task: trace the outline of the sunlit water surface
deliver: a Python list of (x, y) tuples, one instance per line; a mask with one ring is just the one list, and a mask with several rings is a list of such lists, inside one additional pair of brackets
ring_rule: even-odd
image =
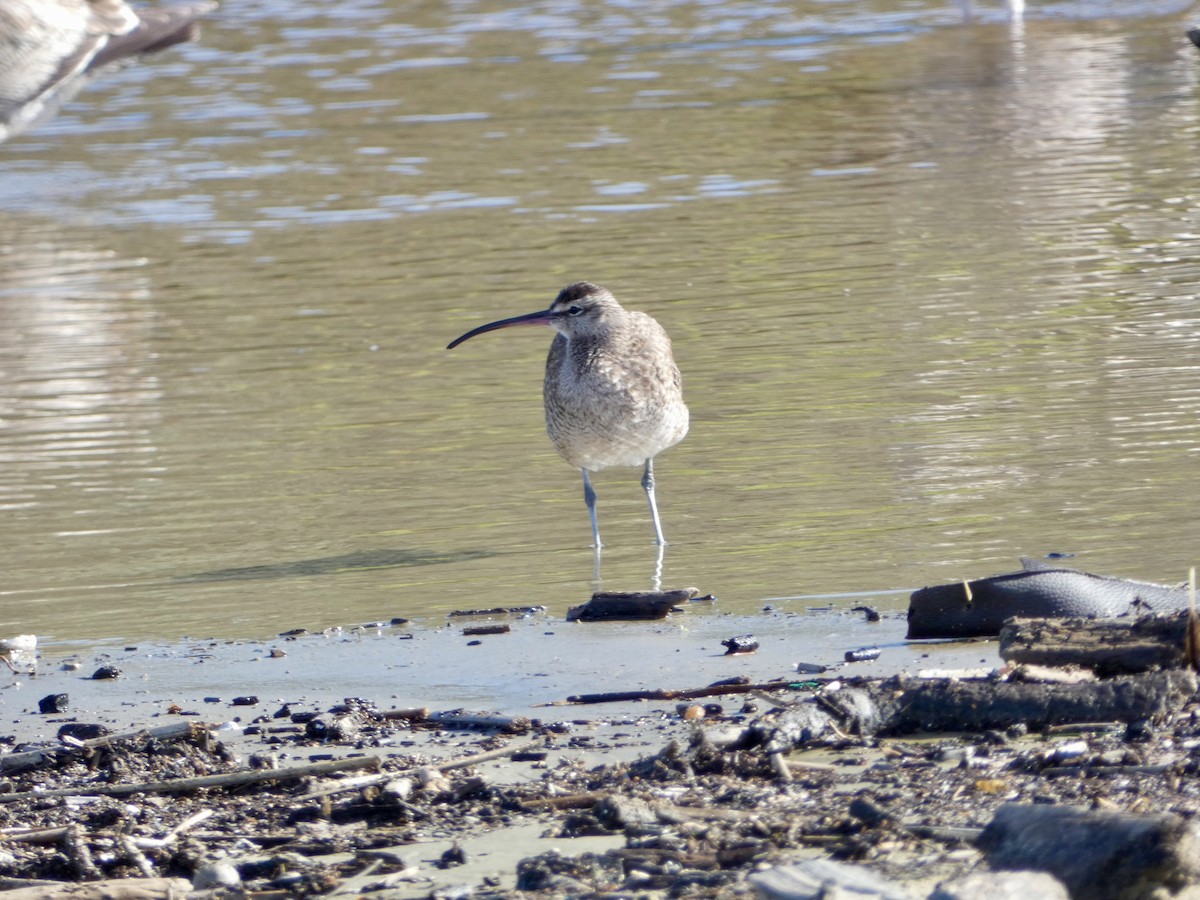
[[(545, 604), (556, 617), (595, 589), (590, 533), (577, 473), (560, 461), (543, 434), (540, 388), (548, 330), (498, 331), (446, 352), (447, 341), (479, 323), (544, 307), (564, 283), (589, 278), (658, 318), (672, 335), (693, 416), (689, 438), (657, 460), (659, 499), (668, 538), (660, 582), (716, 593), (720, 612), (862, 603), (903, 610), (906, 588), (1011, 569), (1019, 556), (1068, 551), (1089, 570), (1175, 582), (1196, 562), (1200, 440), (1200, 169), (1196, 49), (1183, 38), (1188, 4), (1032, 4), (1023, 24), (982, 3), (969, 23), (955, 4), (874, 2), (428, 4), (225, 2), (197, 43), (103, 78), (42, 129), (0, 147), (0, 633), (35, 632), (50, 646), (199, 635), (256, 636), (401, 616), (438, 622), (450, 609)], [(599, 474), (603, 588), (646, 589), (656, 582), (656, 551), (635, 470)]]

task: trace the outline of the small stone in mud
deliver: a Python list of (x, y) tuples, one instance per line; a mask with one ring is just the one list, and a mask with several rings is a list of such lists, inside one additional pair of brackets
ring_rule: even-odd
[(444, 869), (466, 864), (468, 858), (467, 853), (457, 844), (444, 852), (435, 864), (439, 869)]
[(92, 680), (106, 680), (119, 678), (123, 673), (119, 668), (109, 665), (105, 665), (97, 669), (92, 676)]
[(678, 714), (684, 721), (693, 721), (705, 718), (705, 710), (703, 706), (696, 704), (679, 703), (676, 708)]
[(259, 704), (259, 697), (252, 695), (247, 695), (245, 696), (239, 696), (232, 699), (231, 705), (236, 706), (253, 706)]
[(43, 714), (61, 713), (67, 709), (69, 705), (69, 696), (65, 693), (51, 694), (44, 697), (39, 701), (39, 712)]
[(391, 626), (397, 626), (407, 624), (409, 623), (409, 619), (401, 617), (393, 617), (390, 621)]
[(756, 652), (759, 648), (759, 643), (756, 637), (751, 634), (745, 634), (732, 637), (721, 642), (727, 649), (725, 655), (747, 654)]
[(828, 667), (822, 664), (800, 662), (796, 664), (796, 671), (800, 674), (819, 674), (827, 671)]
[(1125, 729), (1124, 740), (1129, 743), (1147, 742), (1153, 738), (1154, 734), (1153, 725), (1146, 719), (1141, 719), (1129, 722)]
[(272, 648), (269, 653), (269, 658), (276, 659), (280, 658), (284, 658), (288, 655), (286, 652), (280, 649), (276, 648)]
[(878, 647), (867, 647), (849, 651), (844, 654), (845, 661), (851, 663), (869, 661), (876, 659), (880, 656), (881, 652)]

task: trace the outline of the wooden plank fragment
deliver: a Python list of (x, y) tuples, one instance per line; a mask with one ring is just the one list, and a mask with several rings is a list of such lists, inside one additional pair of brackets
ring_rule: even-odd
[(1134, 619), (1010, 619), (1000, 631), (1000, 655), (1006, 662), (1057, 667), (1073, 666), (1087, 668), (1103, 676), (1183, 667), (1188, 614), (1183, 612), (1164, 616), (1145, 616)]

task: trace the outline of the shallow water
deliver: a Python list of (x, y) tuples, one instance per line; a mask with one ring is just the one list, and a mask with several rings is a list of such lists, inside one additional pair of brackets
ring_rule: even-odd
[[(1017, 556), (1069, 551), (1089, 570), (1174, 583), (1195, 563), (1200, 394), (1197, 50), (1184, 37), (1187, 4), (1043, 4), (1017, 24), (982, 3), (973, 22), (942, 3), (540, 4), (509, 8), (470, 2), (409, 8), (362, 0), (321, 7), (230, 0), (206, 27), (203, 41), (103, 78), (42, 129), (0, 147), (0, 539), (7, 552), (0, 592), (0, 633), (36, 632), (48, 646), (199, 636), (247, 636), (484, 606), (544, 604), (557, 616), (593, 591), (593, 553), (577, 474), (558, 459), (542, 432), (540, 386), (548, 332), (491, 333), (447, 353), (446, 342), (479, 323), (544, 307), (564, 283), (590, 278), (659, 319), (673, 336), (692, 416), (692, 434), (657, 461), (659, 500), (669, 540), (660, 579), (718, 594), (722, 612), (862, 603), (902, 610), (906, 588), (1015, 569)], [(604, 588), (645, 589), (656, 579), (656, 554), (635, 470), (599, 474)]]

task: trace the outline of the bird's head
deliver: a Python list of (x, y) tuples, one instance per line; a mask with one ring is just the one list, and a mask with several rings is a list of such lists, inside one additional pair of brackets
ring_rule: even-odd
[(611, 292), (606, 288), (587, 282), (577, 282), (562, 289), (546, 312), (550, 325), (567, 338), (583, 338), (600, 333), (607, 328), (613, 317), (621, 313), (622, 309)]
[(612, 319), (624, 311), (608, 289), (588, 282), (576, 282), (562, 289), (548, 309), (497, 321), (476, 328), (459, 337), (449, 344), (447, 349), (451, 349), (474, 336), (498, 329), (522, 325), (549, 325), (568, 339), (585, 338), (603, 333), (611, 323)]

